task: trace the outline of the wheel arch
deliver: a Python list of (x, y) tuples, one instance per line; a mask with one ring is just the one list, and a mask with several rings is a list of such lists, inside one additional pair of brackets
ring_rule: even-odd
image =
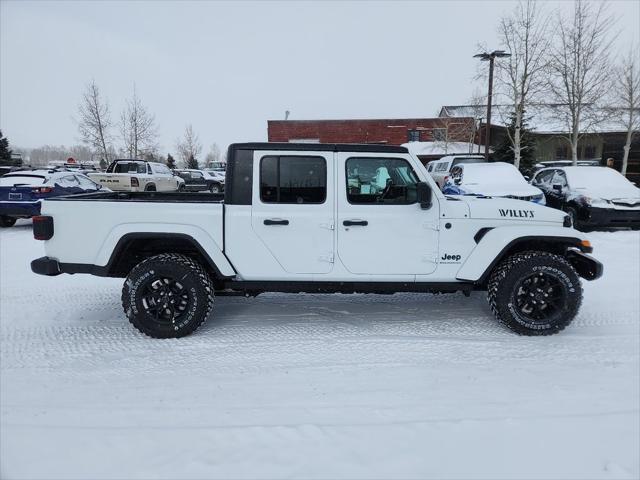
[(582, 244), (583, 239), (579, 232), (562, 227), (546, 227), (550, 230), (545, 233), (543, 226), (537, 235), (531, 235), (530, 231), (517, 235), (508, 235), (499, 228), (494, 229), (485, 234), (456, 274), (457, 280), (473, 281), (479, 286), (486, 286), (489, 277), (494, 268), (504, 259), (514, 254), (529, 250), (542, 251), (566, 256), (569, 249), (587, 250)]
[[(123, 235), (118, 241), (106, 265), (102, 267), (104, 276), (117, 277), (126, 277), (133, 267), (145, 259), (163, 253), (177, 253), (186, 255), (200, 262), (212, 277), (217, 280), (230, 278), (228, 265), (218, 265), (220, 259), (216, 262), (199, 241), (190, 235), (183, 233), (135, 232)], [(225, 263), (229, 263), (224, 256)], [(218, 252), (223, 256), (223, 252)]]

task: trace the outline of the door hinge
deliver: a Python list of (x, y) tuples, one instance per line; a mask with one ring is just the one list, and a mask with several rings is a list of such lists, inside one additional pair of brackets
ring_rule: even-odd
[(333, 254), (328, 254), (330, 255), (323, 255), (317, 258), (319, 259), (319, 260), (323, 262), (334, 263), (334, 258)]
[(423, 228), (438, 231), (440, 230), (440, 225), (439, 221), (436, 221), (432, 222), (424, 222), (423, 224)]
[(439, 252), (435, 252), (422, 256), (422, 260), (423, 262), (432, 263), (438, 263), (439, 256)]
[(330, 230), (334, 230), (335, 228), (335, 227), (334, 223), (324, 223), (320, 224), (320, 226), (321, 228), (325, 228)]

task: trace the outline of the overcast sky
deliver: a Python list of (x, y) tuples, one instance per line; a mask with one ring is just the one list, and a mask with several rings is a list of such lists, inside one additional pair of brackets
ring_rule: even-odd
[[(224, 148), (230, 142), (267, 140), (267, 119), (283, 119), (285, 110), (291, 110), (291, 119), (433, 117), (441, 105), (466, 103), (472, 92), (476, 61), (472, 57), (479, 42), (498, 49), (496, 26), (498, 17), (515, 6), (511, 1), (337, 2), (270, 2), (70, 1), (0, 1), (0, 127), (13, 146), (26, 147), (80, 143), (73, 118), (84, 86), (93, 77), (107, 98), (115, 120), (135, 85), (142, 100), (157, 119), (163, 153), (175, 152), (175, 141), (190, 122), (206, 148), (214, 141)], [(640, 38), (640, 0), (610, 2), (622, 32), (617, 45), (621, 51)], [(569, 8), (571, 2), (548, 2), (548, 8)]]

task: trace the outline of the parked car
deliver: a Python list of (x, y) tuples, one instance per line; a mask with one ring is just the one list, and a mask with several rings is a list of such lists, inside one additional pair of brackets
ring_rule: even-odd
[(601, 227), (621, 227), (640, 228), (640, 189), (614, 169), (602, 166), (595, 167), (589, 166), (549, 168), (537, 172), (531, 183), (543, 191), (548, 205), (565, 211), (571, 216), (575, 229), (586, 230)]
[(12, 227), (18, 218), (29, 218), (40, 214), (41, 200), (65, 195), (95, 192), (103, 188), (84, 175), (78, 173), (64, 172), (57, 172), (49, 170), (29, 170), (10, 173), (0, 177), (0, 227)]
[[(540, 170), (544, 168), (555, 167), (564, 167), (573, 165), (573, 160), (555, 160), (553, 161), (545, 161), (539, 162), (534, 165), (534, 171)], [(577, 166), (601, 166), (601, 161), (599, 160), (577, 160)]]
[(217, 171), (213, 170), (210, 171), (206, 170), (186, 169), (182, 171), (193, 173), (191, 174), (200, 181), (200, 177), (202, 177), (206, 184), (206, 189), (212, 193), (221, 193), (224, 191), (225, 181), (225, 175)]
[[(419, 160), (402, 147), (373, 145), (253, 143), (230, 145), (228, 170), (231, 187), (224, 196), (183, 194), (187, 202), (175, 202), (181, 194), (108, 193), (47, 200), (34, 223), (34, 238), (44, 241), (45, 256), (31, 261), (32, 272), (52, 276), (70, 272), (125, 278), (122, 295), (123, 311), (135, 328), (154, 338), (182, 337), (196, 330), (211, 314), (215, 295), (235, 294), (256, 295), (265, 292), (368, 293), (486, 291), (491, 310), (502, 323), (521, 335), (551, 335), (567, 327), (576, 315), (582, 300), (580, 277), (591, 280), (601, 277), (603, 265), (587, 254), (593, 250), (583, 235), (571, 228), (566, 212), (507, 198), (447, 197), (437, 188)], [(385, 178), (382, 189), (374, 188), (361, 175), (377, 172), (376, 186)]]
[(545, 205), (545, 194), (539, 189), (529, 184), (514, 165), (502, 162), (459, 164), (453, 167), (447, 180), (442, 190), (445, 195), (477, 195), (495, 197), (510, 198), (528, 201)]
[(456, 155), (443, 157), (438, 160), (431, 161), (427, 165), (427, 171), (434, 180), (439, 188), (442, 189), (453, 167), (460, 164), (475, 163), (485, 163), (486, 161), (485, 157), (481, 155), (473, 155)]
[(144, 191), (177, 191), (184, 188), (184, 180), (174, 174), (165, 164), (138, 160), (133, 160), (119, 159), (110, 164), (105, 173), (97, 172), (88, 174), (89, 178), (98, 183), (115, 191), (131, 191), (135, 192)]
[(184, 180), (184, 190), (191, 192), (203, 192), (209, 190), (209, 185), (202, 172), (193, 170), (174, 170), (174, 174), (178, 176)]

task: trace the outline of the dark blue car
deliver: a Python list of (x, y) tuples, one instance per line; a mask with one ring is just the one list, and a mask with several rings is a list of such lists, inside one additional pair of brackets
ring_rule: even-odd
[(53, 197), (73, 194), (95, 192), (101, 189), (100, 185), (94, 182), (84, 175), (68, 171), (36, 170), (26, 170), (13, 172), (0, 177), (0, 227), (8, 227), (13, 226), (18, 218), (30, 218), (39, 214), (41, 200)]

